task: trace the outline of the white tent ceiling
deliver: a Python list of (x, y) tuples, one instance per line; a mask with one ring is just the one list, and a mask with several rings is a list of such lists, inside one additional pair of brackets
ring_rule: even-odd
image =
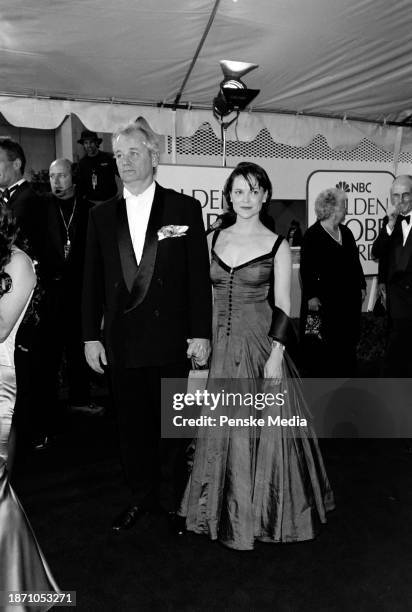
[[(351, 145), (355, 133), (371, 136), (387, 149), (394, 146), (396, 131), (388, 122), (401, 122), (412, 113), (412, 0), (71, 0), (2, 0), (0, 7), (0, 110), (11, 123), (31, 127), (56, 127), (68, 112), (76, 112), (90, 129), (109, 132), (115, 123), (140, 114), (130, 105), (155, 106), (159, 103), (173, 104), (180, 91), (180, 105), (190, 104), (194, 111), (179, 110), (178, 129), (181, 134), (194, 132), (201, 120), (212, 120), (211, 105), (222, 77), (218, 61), (225, 59), (254, 62), (260, 67), (245, 77), (246, 85), (262, 90), (252, 105), (252, 113), (242, 113), (238, 136), (249, 140), (265, 125), (284, 141), (303, 140), (317, 127), (322, 133), (322, 121), (317, 119), (293, 122), (284, 115), (269, 116), (273, 113), (288, 112), (339, 117), (339, 121), (327, 122), (330, 136), (342, 123), (347, 133), (347, 144)], [(171, 109), (145, 111), (162, 133), (170, 133), (174, 121)], [(209, 22), (210, 28), (183, 91), (181, 89)], [(356, 118), (387, 124), (382, 127), (354, 122)], [(404, 131), (404, 142), (412, 141), (409, 128)], [(351, 118), (350, 124), (341, 120), (345, 117)]]

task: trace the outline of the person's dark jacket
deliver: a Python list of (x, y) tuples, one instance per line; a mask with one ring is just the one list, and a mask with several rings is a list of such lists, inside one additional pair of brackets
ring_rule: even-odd
[[(84, 196), (76, 196), (67, 200), (61, 200), (51, 193), (45, 196), (46, 218), (47, 229), (45, 233), (44, 252), (44, 259), (42, 267), (42, 280), (46, 287), (55, 282), (62, 282), (67, 290), (74, 294), (74, 299), (80, 299), (83, 281), (83, 273), (87, 231), (88, 217), (91, 205)], [(68, 226), (72, 212), (73, 216), (68, 229), (71, 244), (69, 257), (65, 258), (64, 248), (67, 241), (67, 235), (62, 214)]]
[(379, 279), (386, 283), (387, 290), (387, 307), (389, 315), (394, 319), (412, 319), (412, 230), (409, 234), (405, 245), (403, 245), (402, 217), (398, 216), (391, 234), (389, 236), (385, 223), (372, 247), (372, 254), (374, 258), (378, 259), (382, 268)]
[[(90, 212), (86, 252), (83, 297), (83, 329), (85, 341), (99, 339), (102, 316), (104, 314), (104, 336), (110, 364), (121, 367), (157, 366), (180, 361), (185, 358), (188, 338), (210, 338), (212, 301), (209, 274), (209, 258), (200, 204), (192, 198), (157, 185), (148, 224), (142, 258), (137, 266), (129, 230), (125, 200), (121, 198), (95, 206)], [(160, 229), (173, 225), (187, 226), (186, 236), (160, 238)]]

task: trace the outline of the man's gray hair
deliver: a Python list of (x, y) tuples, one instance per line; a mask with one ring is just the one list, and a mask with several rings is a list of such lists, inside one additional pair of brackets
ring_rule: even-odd
[(136, 133), (139, 133), (143, 135), (145, 144), (148, 149), (158, 157), (160, 153), (160, 148), (159, 137), (153, 130), (145, 118), (140, 115), (136, 120), (114, 131), (112, 135), (112, 145), (115, 149), (115, 140), (121, 135), (132, 135)]
[(411, 189), (412, 187), (412, 175), (407, 174), (403, 174), (395, 177), (392, 183), (391, 188), (391, 192), (393, 187), (394, 183), (401, 179), (407, 179), (411, 184)]

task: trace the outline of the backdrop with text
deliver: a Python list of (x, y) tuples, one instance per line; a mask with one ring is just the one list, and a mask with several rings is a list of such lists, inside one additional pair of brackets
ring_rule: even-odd
[(226, 181), (233, 168), (205, 166), (160, 164), (157, 170), (156, 180), (163, 186), (191, 196), (199, 200), (202, 207), (203, 217), (206, 230), (210, 227), (224, 211), (224, 205), (223, 188)]

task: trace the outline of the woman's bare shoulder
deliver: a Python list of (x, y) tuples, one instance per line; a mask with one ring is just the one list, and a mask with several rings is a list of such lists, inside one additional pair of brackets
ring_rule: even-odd
[(258, 237), (262, 242), (262, 246), (264, 245), (268, 251), (270, 248), (274, 247), (279, 237), (279, 235), (265, 227), (264, 228), (260, 233)]
[(18, 248), (13, 247), (11, 254), (10, 262), (21, 262), (22, 266), (24, 262), (26, 264), (30, 267), (33, 268), (33, 261), (26, 252)]
[(274, 244), (280, 235), (278, 234), (267, 227), (265, 225), (261, 224), (259, 228), (258, 237), (259, 237), (263, 240), (267, 241), (271, 241)]
[(36, 279), (36, 277), (33, 266), (33, 262), (29, 256), (25, 252), (20, 249), (12, 249), (10, 260), (4, 269), (9, 275), (15, 274), (19, 274), (24, 275), (30, 278)]
[(227, 228), (218, 230), (218, 233), (219, 245), (225, 245), (231, 242), (234, 238), (234, 234), (233, 227), (232, 227)]
[(233, 234), (233, 226), (230, 226), (230, 227), (223, 229), (218, 230), (219, 234), (220, 235), (225, 236), (229, 236)]
[[(280, 243), (275, 255), (275, 262), (277, 258), (278, 259), (286, 260), (291, 258), (291, 250), (288, 242), (284, 237)], [(277, 239), (280, 236), (277, 236), (276, 241)]]
[(272, 239), (277, 239), (279, 235), (275, 232), (274, 232), (265, 226), (263, 226), (262, 234), (265, 235), (272, 237)]

